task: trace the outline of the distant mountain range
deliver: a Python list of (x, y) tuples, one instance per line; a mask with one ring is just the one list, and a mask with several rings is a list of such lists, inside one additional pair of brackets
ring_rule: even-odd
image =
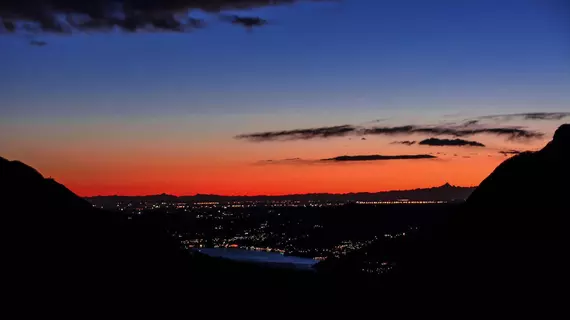
[(300, 201), (304, 202), (311, 201), (337, 201), (341, 202), (352, 201), (394, 201), (404, 199), (415, 201), (463, 201), (467, 199), (475, 189), (475, 187), (460, 187), (451, 185), (447, 183), (438, 187), (409, 190), (404, 190), (370, 193), (366, 192), (339, 194), (324, 193), (302, 194), (298, 194), (274, 196), (261, 195), (253, 196), (231, 196), (200, 194), (189, 196), (177, 196), (165, 194), (142, 196), (104, 196), (86, 197), (87, 200), (96, 205), (104, 205), (115, 204), (118, 202), (138, 202), (142, 201), (155, 202), (165, 201), (170, 202), (178, 201), (187, 203), (206, 202), (258, 201)]

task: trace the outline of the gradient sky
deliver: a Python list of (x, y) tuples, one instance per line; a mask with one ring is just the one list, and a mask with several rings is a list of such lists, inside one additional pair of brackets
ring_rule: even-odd
[[(0, 156), (25, 162), (61, 182), (80, 195), (172, 193), (263, 194), (376, 191), (434, 186), (449, 182), (456, 185), (473, 186), (486, 177), (505, 157), (498, 152), (505, 149), (534, 150), (544, 145), (564, 120), (539, 122), (515, 119), (503, 125), (519, 125), (545, 132), (545, 139), (523, 142), (485, 135), (468, 138), (485, 143), (487, 148), (405, 146), (389, 144), (395, 140), (421, 140), (430, 136), (392, 137), (343, 137), (302, 141), (251, 142), (233, 139), (238, 134), (349, 124), (366, 125), (379, 118), (382, 125), (426, 124), (459, 121), (478, 116), (530, 112), (570, 112), (570, 7), (562, 0), (474, 0), (456, 1), (392, 0), (346, 0), (332, 3), (308, 3), (250, 11), (272, 22), (251, 32), (207, 17), (208, 27), (188, 34), (108, 34), (41, 35), (36, 38), (49, 44), (43, 47), (30, 46), (30, 38), (22, 35), (0, 35)], [(270, 165), (264, 161), (299, 158), (315, 160), (345, 155), (377, 154), (388, 155), (439, 153), (438, 159), (378, 161), (353, 163), (279, 162)]]

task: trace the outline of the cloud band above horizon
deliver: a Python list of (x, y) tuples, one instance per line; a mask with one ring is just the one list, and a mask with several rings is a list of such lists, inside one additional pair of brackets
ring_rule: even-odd
[(349, 136), (377, 135), (388, 136), (422, 135), (443, 136), (466, 137), (484, 134), (493, 135), (503, 137), (509, 140), (528, 140), (542, 138), (544, 133), (519, 127), (482, 127), (480, 126), (474, 127), (471, 124), (467, 125), (453, 126), (443, 125), (435, 126), (415, 125), (375, 127), (362, 127), (347, 125), (290, 130), (280, 131), (271, 131), (237, 135), (234, 138), (241, 140), (246, 140), (254, 142), (275, 141), (288, 141), (318, 139)]
[(348, 155), (325, 159), (319, 160), (322, 161), (343, 162), (364, 161), (378, 161), (401, 160), (412, 160), (433, 159), (437, 159), (437, 157), (432, 155), (421, 154), (419, 155), (362, 155), (348, 156)]
[(551, 121), (562, 120), (570, 117), (570, 112), (534, 112), (532, 113), (521, 113), (498, 115), (493, 115), (483, 116), (470, 121), (477, 124), (478, 120), (489, 120), (508, 121), (517, 119), (524, 120), (540, 120)]
[(346, 155), (329, 158), (315, 160), (298, 158), (294, 158), (275, 160), (265, 160), (259, 161), (255, 164), (263, 165), (276, 164), (314, 164), (323, 163), (346, 162), (378, 161), (408, 160), (438, 159), (438, 157), (431, 155), (424, 154), (402, 155), (382, 155), (374, 154), (372, 155)]

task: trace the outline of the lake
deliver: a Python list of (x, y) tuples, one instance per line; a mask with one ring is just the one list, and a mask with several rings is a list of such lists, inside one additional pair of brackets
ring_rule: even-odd
[(202, 248), (193, 250), (209, 256), (214, 257), (224, 258), (237, 261), (267, 264), (277, 267), (292, 268), (306, 270), (313, 270), (312, 268), (318, 261), (313, 259), (290, 256), (286, 256), (279, 253), (260, 251), (254, 251), (232, 248)]

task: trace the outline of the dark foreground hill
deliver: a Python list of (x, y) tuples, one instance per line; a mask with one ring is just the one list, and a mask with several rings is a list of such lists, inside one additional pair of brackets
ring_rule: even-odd
[(568, 258), (566, 253), (569, 245), (568, 218), (570, 206), (566, 199), (570, 194), (570, 125), (563, 125), (557, 130), (553, 140), (540, 151), (533, 153), (523, 153), (504, 162), (476, 189), (466, 203), (443, 224), (421, 235), (414, 244), (406, 248), (406, 255), (401, 262), (401, 267), (391, 279), (395, 286), (402, 283), (413, 283), (418, 295), (431, 295), (431, 299), (445, 299), (458, 305), (466, 305), (479, 308), (491, 305), (504, 308), (512, 308), (511, 312), (521, 312), (534, 306), (540, 306), (551, 311), (563, 306), (560, 293), (568, 286)]
[(503, 163), (486, 179), (482, 183), (469, 198), (468, 202), (471, 207), (483, 208), (487, 207), (516, 208), (523, 208), (534, 207), (543, 208), (547, 207), (554, 208), (568, 208), (567, 198), (570, 187), (570, 123), (560, 127), (556, 132), (552, 141), (539, 152), (526, 152), (511, 158)]
[(148, 286), (158, 286), (165, 282), (171, 281), (184, 257), (180, 255), (175, 241), (157, 225), (144, 219), (132, 222), (127, 217), (95, 209), (87, 202), (74, 194), (62, 185), (51, 179), (46, 179), (34, 169), (20, 162), (0, 158), (0, 203), (2, 207), (3, 233), (8, 241), (3, 243), (5, 267), (14, 277), (15, 291), (25, 296), (30, 292), (55, 297), (60, 293), (67, 297), (70, 292), (93, 293), (99, 288), (112, 286), (116, 292), (131, 290), (143, 282)]
[(465, 219), (464, 223), (470, 225), (471, 232), (475, 232), (479, 229), (484, 231), (489, 236), (524, 239), (560, 238), (568, 234), (567, 227), (570, 204), (567, 199), (570, 194), (570, 125), (566, 124), (560, 127), (556, 132), (552, 141), (540, 151), (523, 153), (506, 161), (497, 168), (488, 178), (484, 180), (467, 201)]

